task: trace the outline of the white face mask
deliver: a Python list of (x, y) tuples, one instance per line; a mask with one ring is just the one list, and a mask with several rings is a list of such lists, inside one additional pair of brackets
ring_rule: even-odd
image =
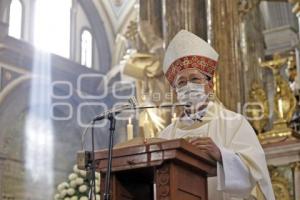
[(186, 85), (180, 88), (176, 88), (177, 96), (179, 102), (183, 104), (189, 104), (194, 107), (196, 107), (198, 108), (205, 104), (208, 98), (208, 94), (205, 93), (205, 91), (204, 84), (200, 84), (196, 83), (188, 82)]

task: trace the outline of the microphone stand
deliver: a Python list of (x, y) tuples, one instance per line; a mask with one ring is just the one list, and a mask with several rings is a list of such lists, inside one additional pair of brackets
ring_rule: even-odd
[[(97, 121), (107, 118), (110, 121), (109, 136), (108, 157), (107, 170), (105, 178), (105, 185), (104, 200), (110, 200), (110, 180), (112, 164), (112, 155), (113, 143), (113, 139), (115, 128), (116, 121), (115, 116), (116, 115), (125, 110), (139, 110), (153, 108), (167, 108), (181, 106), (189, 107), (192, 105), (186, 104), (177, 104), (173, 105), (167, 104), (169, 105), (153, 106), (137, 106), (127, 105), (118, 109), (114, 110), (109, 110), (105, 112), (102, 114), (96, 116), (93, 120), (93, 124)], [(95, 173), (95, 160), (94, 143), (93, 142), (92, 153), (92, 160), (94, 171), (93, 173)], [(94, 139), (94, 135), (92, 130), (92, 136)], [(95, 178), (95, 174), (93, 175)]]
[(110, 200), (110, 177), (111, 173), (112, 159), (113, 139), (115, 128), (116, 120), (114, 116), (114, 113), (110, 113), (108, 116), (108, 120), (110, 121), (110, 125), (109, 132), (110, 130), (109, 139), (109, 144), (108, 151), (109, 149), (108, 155), (108, 159), (107, 170), (105, 178), (105, 185), (104, 200)]

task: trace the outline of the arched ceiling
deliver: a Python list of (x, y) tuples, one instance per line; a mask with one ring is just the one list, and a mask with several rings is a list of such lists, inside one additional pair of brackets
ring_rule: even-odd
[(104, 23), (110, 45), (113, 49), (115, 38), (118, 33), (123, 33), (125, 30), (129, 21), (134, 20), (137, 16), (137, 10), (136, 10), (134, 5), (136, 4), (137, 0), (93, 0), (94, 4), (100, 15)]

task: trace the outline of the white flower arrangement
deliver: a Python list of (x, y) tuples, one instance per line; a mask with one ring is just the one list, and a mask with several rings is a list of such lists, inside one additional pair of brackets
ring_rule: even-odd
[[(78, 169), (77, 165), (76, 164), (73, 168), (73, 172), (68, 176), (68, 182), (64, 182), (60, 183), (57, 187), (57, 192), (54, 196), (54, 200), (88, 200), (88, 193), (90, 188), (90, 184), (88, 181), (88, 174), (86, 171)], [(100, 200), (100, 173), (96, 173), (96, 200)]]
[(79, 192), (83, 193), (87, 191), (88, 189), (89, 188), (85, 185), (81, 185), (79, 188)]
[(76, 173), (71, 173), (69, 176), (69, 180), (71, 181), (76, 179), (78, 176)]

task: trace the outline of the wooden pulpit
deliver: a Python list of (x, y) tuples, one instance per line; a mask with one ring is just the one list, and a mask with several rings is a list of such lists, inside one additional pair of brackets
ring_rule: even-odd
[[(111, 199), (114, 200), (206, 200), (208, 195), (207, 188), (207, 176), (216, 176), (216, 163), (207, 155), (183, 139), (176, 139), (174, 140), (168, 140), (152, 142), (144, 142), (144, 144), (117, 148), (114, 148), (113, 153), (111, 181)], [(108, 151), (106, 150), (95, 151), (95, 157), (97, 169), (101, 174), (100, 190), (103, 198)], [(78, 152), (78, 164), (81, 169), (89, 156), (87, 152)]]

